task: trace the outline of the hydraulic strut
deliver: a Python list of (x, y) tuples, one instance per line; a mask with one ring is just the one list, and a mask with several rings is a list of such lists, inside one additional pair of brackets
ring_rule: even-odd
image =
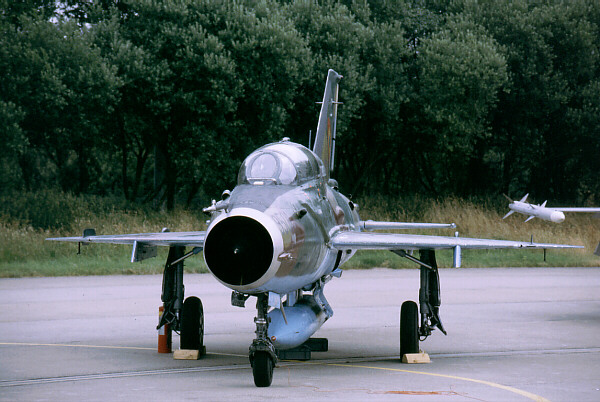
[(274, 363), (277, 362), (277, 358), (274, 346), (268, 336), (269, 317), (267, 315), (269, 306), (268, 305), (268, 293), (267, 293), (257, 295), (257, 302), (256, 306), (257, 310), (257, 316), (254, 320), (256, 325), (256, 339), (254, 339), (249, 349), (249, 357), (252, 365), (254, 359), (254, 355), (258, 352), (267, 352), (271, 357)]
[(183, 275), (184, 263), (183, 263), (185, 247), (181, 246), (171, 246), (165, 266), (163, 274), (163, 283), (161, 299), (164, 307), (164, 312), (157, 327), (158, 330), (165, 324), (169, 324), (174, 331), (180, 331), (181, 317), (181, 312), (183, 307), (184, 295)]
[(439, 273), (435, 256), (435, 251), (430, 249), (420, 250), (420, 276), (419, 307), (421, 320), (421, 324), (419, 330), (419, 335), (422, 340), (426, 339), (436, 327), (443, 333), (447, 334), (442, 324), (439, 314), (439, 310), (441, 303), (441, 299), (439, 281)]

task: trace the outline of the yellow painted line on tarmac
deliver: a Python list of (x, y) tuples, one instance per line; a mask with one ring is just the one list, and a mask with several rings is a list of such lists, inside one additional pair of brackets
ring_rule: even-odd
[[(129, 346), (106, 346), (98, 345), (76, 344), (62, 344), (40, 343), (20, 343), (4, 342), (0, 342), (0, 346), (27, 346), (50, 347), (65, 347), (84, 348), (107, 349), (135, 350), (149, 350), (156, 351), (158, 348), (137, 347)], [(227, 356), (238, 357), (242, 357), (247, 358), (247, 356), (245, 355), (222, 353), (218, 353), (208, 352), (207, 355)]]
[(369, 366), (351, 364), (331, 363), (320, 363), (314, 362), (313, 364), (323, 364), (332, 366), (347, 367), (370, 369), (416, 374), (440, 377), (477, 383), (500, 389), (514, 393), (538, 402), (550, 402), (548, 399), (532, 393), (512, 387), (488, 381), (475, 379), (464, 377), (442, 374), (424, 372), (409, 370)]
[(104, 346), (98, 345), (76, 344), (61, 344), (39, 343), (20, 343), (0, 342), (0, 345), (13, 346), (31, 346), (54, 347), (63, 347), (86, 348), (111, 349), (119, 349), (142, 350), (157, 350), (154, 348), (135, 347), (125, 346)]

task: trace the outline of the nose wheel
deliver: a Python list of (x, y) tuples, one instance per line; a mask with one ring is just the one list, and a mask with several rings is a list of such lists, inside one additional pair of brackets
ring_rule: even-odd
[(260, 387), (267, 387), (271, 385), (273, 377), (274, 363), (272, 358), (268, 352), (262, 351), (255, 352), (252, 364), (252, 368), (255, 386)]

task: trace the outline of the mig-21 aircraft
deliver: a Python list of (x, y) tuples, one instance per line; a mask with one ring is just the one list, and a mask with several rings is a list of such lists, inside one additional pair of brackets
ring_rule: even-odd
[[(440, 224), (361, 221), (358, 206), (338, 190), (337, 183), (329, 177), (333, 164), (340, 75), (329, 69), (320, 113), (313, 150), (287, 139), (266, 145), (254, 151), (242, 163), (235, 188), (224, 192), (220, 200), (203, 210), (211, 216), (206, 232), (168, 232), (118, 235), (96, 235), (92, 229), (87, 229), (82, 236), (47, 239), (68, 242), (129, 244), (133, 246), (132, 263), (156, 256), (157, 246), (170, 247), (163, 276), (162, 302), (165, 308), (157, 328), (167, 324), (180, 334), (181, 349), (202, 349), (204, 332), (203, 309), (199, 297), (189, 297), (184, 300), (183, 260), (203, 251), (206, 266), (218, 281), (232, 290), (231, 303), (242, 308), (249, 297), (256, 297), (256, 336), (248, 350), (256, 387), (271, 386), (274, 367), (281, 353), (310, 344), (314, 333), (334, 314), (325, 296), (324, 288), (328, 281), (341, 275), (341, 266), (352, 257), (357, 250), (389, 250), (418, 264), (420, 268), (420, 288), (419, 305), (412, 301), (405, 301), (401, 308), (400, 331), (400, 354), (419, 353), (419, 339), (425, 339), (437, 328), (445, 333), (440, 317), (440, 286), (435, 250), (454, 249), (456, 266), (460, 265), (461, 249), (489, 249), (512, 248), (534, 249), (567, 248), (576, 246), (513, 241), (376, 232), (371, 230), (443, 227), (454, 227)], [(326, 349), (323, 343), (316, 342), (316, 348)]]

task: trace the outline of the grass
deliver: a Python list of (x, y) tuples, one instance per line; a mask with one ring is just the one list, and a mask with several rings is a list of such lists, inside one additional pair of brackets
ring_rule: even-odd
[[(0, 198), (0, 277), (130, 274), (151, 274), (162, 273), (168, 248), (160, 247), (158, 258), (130, 264), (131, 247), (119, 245), (95, 245), (81, 247), (81, 255), (77, 255), (77, 245), (73, 243), (47, 242), (44, 238), (80, 235), (84, 228), (93, 227), (100, 234), (156, 232), (167, 226), (172, 231), (205, 230), (205, 216), (198, 210), (177, 210), (169, 213), (157, 212), (149, 208), (129, 205), (123, 201), (96, 197), (78, 197), (51, 192), (41, 192)], [(462, 257), (463, 267), (532, 266), (599, 266), (600, 258), (592, 254), (600, 237), (600, 221), (589, 214), (568, 214), (565, 223), (556, 224), (536, 219), (525, 224), (522, 216), (516, 214), (502, 221), (506, 206), (502, 200), (466, 200), (451, 198), (441, 201), (419, 197), (387, 199), (376, 196), (355, 200), (360, 205), (361, 219), (433, 222), (456, 222), (460, 236), (529, 241), (532, 234), (535, 242), (542, 242), (584, 245), (585, 250), (549, 250), (544, 263), (542, 250), (464, 250)], [(386, 251), (361, 251), (342, 267), (349, 269), (362, 269), (374, 267), (414, 268), (415, 264)], [(200, 255), (186, 260), (186, 272), (208, 272)], [(452, 266), (452, 252), (443, 250), (437, 253), (439, 266), (448, 267)], [(430, 230), (410, 233), (453, 235), (454, 230)]]
[[(44, 191), (37, 193), (27, 193), (22, 196), (22, 201), (15, 195), (0, 197), (0, 277), (130, 274), (149, 274), (162, 273), (168, 250), (165, 246), (158, 249), (158, 258), (146, 260), (139, 263), (130, 263), (131, 247), (123, 245), (104, 245), (82, 246), (79, 256), (77, 243), (46, 242), (47, 237), (80, 236), (84, 228), (95, 228), (98, 234), (115, 234), (157, 232), (166, 227), (173, 231), (183, 231), (202, 230), (206, 229), (205, 216), (200, 212), (179, 209), (168, 213), (155, 211), (150, 208), (130, 205), (120, 200), (90, 196), (80, 197), (54, 192)], [(186, 260), (186, 272), (208, 272), (201, 257)]]

